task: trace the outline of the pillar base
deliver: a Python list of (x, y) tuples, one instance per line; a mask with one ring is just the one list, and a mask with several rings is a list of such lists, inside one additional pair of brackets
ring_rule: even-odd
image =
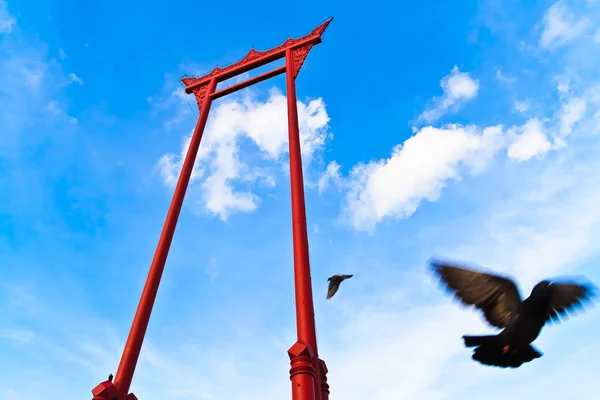
[[(111, 381), (105, 380), (107, 381), (102, 382), (91, 391), (94, 396), (92, 400), (118, 400), (118, 390)], [(129, 393), (124, 400), (139, 400), (133, 393)]]
[(288, 351), (291, 366), (290, 373), (290, 378), (292, 385), (292, 400), (315, 400), (315, 371), (313, 362), (314, 358), (314, 353), (310, 346), (302, 341), (297, 341)]
[(93, 400), (117, 400), (118, 396), (118, 390), (111, 381), (106, 380), (102, 382), (98, 385), (92, 390), (92, 394), (94, 395)]
[(320, 386), (321, 394), (321, 400), (329, 400), (329, 393), (330, 395), (329, 385), (327, 382), (327, 376), (328, 370), (325, 361), (319, 358), (317, 358), (317, 362), (319, 366), (320, 370), (321, 388)]

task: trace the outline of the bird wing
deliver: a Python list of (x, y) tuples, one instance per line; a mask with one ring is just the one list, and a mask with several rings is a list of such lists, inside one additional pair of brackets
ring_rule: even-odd
[(551, 319), (555, 322), (559, 322), (561, 317), (567, 316), (567, 311), (572, 311), (577, 307), (581, 307), (584, 300), (588, 300), (595, 295), (595, 288), (591, 285), (587, 285), (570, 282), (564, 282), (560, 283), (552, 283), (548, 288), (550, 291), (547, 310), (546, 321)]
[(521, 301), (521, 297), (515, 283), (509, 278), (468, 269), (443, 263), (431, 262), (434, 270), (445, 284), (446, 288), (451, 290), (463, 304), (474, 306), (483, 311), (486, 320), (492, 325), (499, 328), (504, 328), (512, 322), (518, 314)]
[(327, 295), (327, 297), (325, 298), (329, 299), (337, 292), (341, 281), (337, 279), (331, 279), (329, 283)]

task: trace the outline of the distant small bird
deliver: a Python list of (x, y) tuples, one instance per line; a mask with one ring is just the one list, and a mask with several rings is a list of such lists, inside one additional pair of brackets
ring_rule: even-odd
[(484, 312), (485, 319), (493, 326), (503, 330), (496, 335), (476, 336), (463, 336), (465, 347), (475, 347), (472, 359), (485, 365), (516, 368), (543, 355), (530, 344), (539, 336), (544, 325), (550, 320), (559, 323), (561, 317), (568, 317), (567, 311), (573, 312), (575, 307), (582, 307), (582, 300), (588, 300), (595, 295), (593, 285), (589, 284), (585, 285), (572, 282), (557, 282), (546, 280), (539, 282), (533, 289), (529, 297), (522, 302), (517, 285), (509, 278), (431, 260), (431, 265), (446, 287), (453, 292), (463, 304), (474, 306)]
[(343, 281), (352, 277), (353, 277), (353, 275), (349, 275), (337, 274), (328, 278), (329, 284), (327, 296), (326, 298), (329, 299), (338, 291), (340, 285)]
[(113, 378), (113, 374), (109, 374), (108, 379), (109, 382), (112, 382)]

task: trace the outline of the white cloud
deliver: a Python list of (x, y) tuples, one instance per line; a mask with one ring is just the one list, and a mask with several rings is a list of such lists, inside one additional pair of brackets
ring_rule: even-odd
[(540, 39), (540, 45), (544, 48), (551, 48), (560, 46), (572, 40), (581, 35), (592, 25), (588, 18), (584, 17), (579, 18), (569, 11), (564, 1), (560, 0), (553, 4), (549, 9), (544, 16), (543, 23), (544, 29)]
[(478, 93), (479, 87), (479, 82), (471, 77), (468, 73), (460, 72), (456, 65), (451, 71), (451, 73), (443, 78), (440, 84), (445, 94), (440, 98), (434, 98), (432, 106), (423, 112), (419, 117), (420, 120), (430, 123), (438, 119), (452, 108), (452, 111), (456, 111), (464, 102), (474, 99)]
[(340, 165), (335, 161), (331, 161), (327, 166), (325, 171), (319, 179), (318, 183), (318, 187), (319, 193), (323, 193), (329, 186), (332, 182), (336, 187), (340, 187), (341, 185)]
[(483, 129), (473, 126), (448, 125), (440, 129), (429, 126), (423, 128), (415, 135), (393, 149), (390, 159), (356, 165), (350, 172), (350, 188), (346, 200), (346, 211), (353, 226), (358, 230), (371, 231), (377, 223), (386, 217), (403, 218), (413, 215), (422, 200), (437, 201), (442, 189), (450, 179), (461, 179), (460, 165), (469, 167), (472, 173), (477, 173), (484, 169), (487, 163), (504, 144), (501, 126), (496, 126)]
[[(245, 129), (248, 135), (259, 147), (263, 151), (273, 159), (279, 159), (282, 154), (287, 153), (288, 140), (287, 125), (287, 99), (278, 89), (273, 89), (269, 99), (266, 103), (254, 102), (247, 98), (245, 102), (248, 111), (245, 117)], [(302, 156), (310, 160), (315, 152), (323, 147), (328, 136), (328, 124), (330, 119), (326, 111), (325, 103), (319, 98), (306, 103), (298, 102), (298, 114), (300, 129)]]
[(573, 96), (564, 104), (562, 106), (560, 113), (560, 124), (561, 124), (559, 133), (563, 136), (570, 134), (572, 131), (574, 124), (581, 120), (585, 113), (586, 109), (586, 103), (585, 99), (578, 97)]
[(6, 1), (4, 0), (0, 0), (0, 35), (6, 34), (10, 34), (16, 24), (16, 19), (9, 13)]
[[(283, 155), (287, 153), (288, 138), (287, 125), (287, 98), (277, 89), (272, 89), (267, 101), (263, 103), (247, 96), (242, 102), (237, 100), (224, 102), (215, 107), (211, 113), (197, 158), (192, 181), (202, 178), (203, 205), (206, 210), (225, 220), (234, 212), (251, 212), (258, 206), (259, 197), (251, 191), (239, 191), (234, 188), (234, 182), (250, 182), (262, 177), (266, 186), (274, 186), (274, 178), (259, 168), (244, 163), (240, 158), (240, 139), (245, 137), (251, 139), (258, 147), (261, 155), (267, 160), (281, 162)], [(303, 162), (308, 165), (316, 152), (323, 148), (327, 139), (331, 136), (328, 130), (329, 118), (323, 100), (319, 98), (306, 103), (298, 101), (298, 112)], [(192, 135), (187, 138), (180, 155), (166, 154), (159, 161), (158, 166), (166, 183), (173, 186), (180, 171)]]
[(50, 112), (54, 115), (58, 117), (66, 118), (69, 122), (73, 123), (77, 123), (77, 119), (67, 114), (60, 106), (58, 102), (59, 101), (51, 101), (48, 105), (47, 107)]
[(569, 76), (565, 74), (561, 75), (560, 75), (555, 78), (557, 91), (561, 97), (566, 95), (570, 92), (571, 88), (571, 80)]
[(84, 83), (82, 79), (75, 74), (74, 73), (70, 73), (68, 77), (68, 79), (72, 82), (77, 83), (81, 85)]
[(547, 137), (540, 120), (536, 119), (529, 119), (523, 126), (512, 128), (509, 132), (509, 136), (513, 137), (512, 142), (508, 147), (507, 154), (510, 159), (519, 162), (527, 161), (536, 156), (540, 157), (546, 154), (551, 148), (551, 144)]
[(60, 60), (64, 60), (69, 57), (68, 56), (66, 52), (61, 48), (59, 50), (59, 57), (62, 59)]
[(560, 76), (557, 79), (559, 89), (560, 103), (560, 107), (555, 116), (556, 122), (556, 140), (560, 142), (567, 136), (571, 134), (575, 128), (584, 135), (600, 133), (600, 84), (591, 80), (592, 84), (582, 81), (580, 76), (576, 74)]
[(517, 78), (515, 77), (509, 76), (505, 76), (500, 68), (499, 68), (497, 69), (496, 70), (496, 79), (497, 79), (502, 82), (507, 83), (513, 83), (517, 81)]
[(519, 101), (515, 101), (514, 105), (514, 109), (519, 112), (522, 113), (524, 113), (530, 109), (530, 103), (527, 101), (521, 100), (517, 100)]

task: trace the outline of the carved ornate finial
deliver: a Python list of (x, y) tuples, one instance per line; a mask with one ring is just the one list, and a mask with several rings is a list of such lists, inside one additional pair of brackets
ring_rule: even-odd
[[(314, 29), (308, 34), (302, 37), (295, 39), (289, 37), (281, 44), (265, 51), (257, 51), (254, 47), (240, 60), (234, 63), (224, 67), (219, 67), (218, 65), (209, 73), (199, 77), (193, 78), (183, 78), (182, 80), (186, 86), (202, 81), (209, 81), (213, 76), (224, 74), (228, 72), (239, 68), (261, 57), (266, 57), (272, 54), (283, 50), (288, 47), (310, 39), (320, 37), (334, 18), (330, 18)], [(296, 63), (298, 72), (306, 56), (312, 47), (312, 45), (307, 45), (307, 47), (301, 45), (298, 49), (294, 49), (294, 57), (298, 59)], [(296, 57), (296, 51), (299, 51), (298, 55)]]
[(196, 99), (197, 104), (199, 111), (200, 111), (208, 93), (209, 81), (204, 84), (198, 88), (193, 91), (194, 95)]
[(293, 50), (294, 67), (293, 76), (295, 78), (297, 77), (302, 67), (305, 60), (313, 46), (312, 44), (308, 44)]

